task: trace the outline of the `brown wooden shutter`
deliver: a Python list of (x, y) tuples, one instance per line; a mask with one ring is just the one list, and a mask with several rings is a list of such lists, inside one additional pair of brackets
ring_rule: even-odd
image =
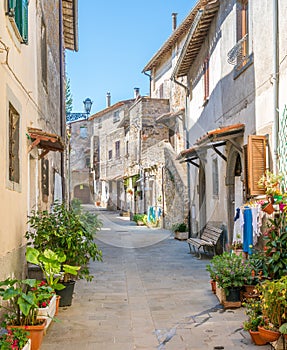
[(248, 152), (247, 156), (248, 160), (248, 168), (247, 172), (248, 176), (248, 193), (252, 196), (265, 194), (265, 190), (259, 187), (258, 184), (259, 179), (264, 175), (266, 168), (266, 137), (257, 135), (248, 135)]

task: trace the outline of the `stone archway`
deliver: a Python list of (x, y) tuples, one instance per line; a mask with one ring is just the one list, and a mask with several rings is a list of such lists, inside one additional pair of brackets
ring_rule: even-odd
[(227, 225), (228, 231), (228, 244), (232, 243), (233, 238), (234, 224), (235, 209), (242, 204), (243, 200), (243, 188), (241, 179), (242, 169), (242, 156), (236, 148), (232, 148), (229, 154), (227, 162), (226, 175), (227, 197), (227, 211), (228, 221)]
[(88, 185), (81, 184), (74, 187), (74, 198), (76, 198), (80, 200), (82, 204), (91, 204), (91, 194), (90, 189)]

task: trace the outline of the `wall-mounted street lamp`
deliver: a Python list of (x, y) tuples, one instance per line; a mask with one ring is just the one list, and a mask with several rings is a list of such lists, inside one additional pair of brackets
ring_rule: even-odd
[(69, 123), (80, 120), (84, 119), (83, 120), (88, 118), (90, 113), (93, 102), (92, 101), (90, 98), (86, 98), (83, 102), (85, 111), (85, 113), (67, 113), (66, 118), (66, 122)]

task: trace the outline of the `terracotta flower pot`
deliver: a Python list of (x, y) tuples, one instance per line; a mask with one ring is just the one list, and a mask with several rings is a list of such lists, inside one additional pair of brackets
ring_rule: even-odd
[(253, 331), (249, 330), (249, 333), (253, 342), (255, 343), (253, 344), (260, 345), (264, 345), (268, 343), (260, 336), (260, 335), (259, 331)]
[(41, 324), (32, 326), (33, 325), (27, 326), (7, 326), (7, 329), (15, 328), (19, 328), (23, 329), (28, 332), (29, 332), (29, 335), (28, 336), (31, 341), (31, 350), (39, 350), (41, 346), (44, 334), (44, 332), (47, 321), (46, 319), (43, 319), (43, 321)]
[(268, 214), (272, 214), (274, 212), (274, 208), (272, 203), (268, 203), (264, 208), (261, 209)]
[(260, 336), (263, 339), (267, 342), (272, 342), (278, 340), (281, 334), (279, 331), (273, 331), (260, 326), (259, 325), (258, 329)]
[(61, 296), (60, 295), (56, 295), (56, 306), (55, 315), (58, 315), (59, 307)]
[(211, 288), (212, 291), (215, 295), (216, 291), (216, 281), (214, 280), (210, 280)]

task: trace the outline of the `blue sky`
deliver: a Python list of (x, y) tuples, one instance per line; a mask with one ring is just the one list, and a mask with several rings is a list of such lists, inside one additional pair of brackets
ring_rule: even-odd
[(79, 15), (79, 52), (66, 51), (66, 67), (67, 75), (70, 80), (73, 99), (73, 112), (83, 112), (83, 100), (87, 97), (91, 98), (93, 102), (91, 114), (106, 108), (106, 93), (110, 91), (112, 104), (122, 100), (133, 98), (134, 88), (138, 87), (142, 96), (149, 93), (149, 84), (148, 77), (141, 73), (144, 67), (172, 33), (172, 13), (176, 11), (178, 25), (184, 20), (198, 0), (153, 0), (137, 1), (127, 0), (123, 1), (113, 0), (108, 1), (92, 0), (80, 0), (78, 5)]

